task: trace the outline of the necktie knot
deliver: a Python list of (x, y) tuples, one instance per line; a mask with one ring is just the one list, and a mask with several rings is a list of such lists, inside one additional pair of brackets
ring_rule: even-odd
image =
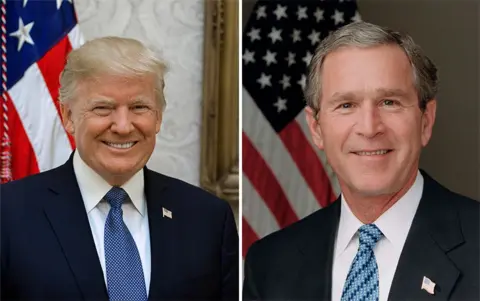
[(373, 249), (376, 244), (382, 236), (383, 234), (378, 227), (374, 224), (368, 224), (361, 226), (359, 229), (359, 236), (360, 246), (365, 246), (370, 248)]
[(121, 207), (123, 203), (128, 197), (128, 195), (125, 190), (119, 187), (112, 187), (107, 193), (104, 198), (110, 205), (113, 208), (117, 209), (121, 208)]

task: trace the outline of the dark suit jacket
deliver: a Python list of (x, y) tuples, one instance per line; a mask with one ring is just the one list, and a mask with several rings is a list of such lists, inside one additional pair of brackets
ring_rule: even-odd
[[(55, 169), (1, 186), (1, 300), (108, 300), (105, 282), (81, 194), (73, 170), (72, 156), (66, 164)], [(238, 235), (230, 205), (196, 187), (144, 168), (145, 190), (149, 218), (151, 251), (151, 282), (149, 290), (149, 300), (238, 300)], [(162, 206), (173, 213), (172, 219), (162, 216)]]
[[(479, 229), (480, 203), (454, 193), (443, 187), (422, 171), (424, 178), (424, 188), (422, 197), (404, 246), (392, 284), (389, 295), (389, 300), (459, 300), (463, 301), (480, 300), (479, 258), (480, 254)], [(331, 206), (320, 210), (302, 220), (259, 241), (252, 245), (247, 254), (245, 265), (244, 300), (331, 300), (332, 268), (335, 239), (338, 228), (341, 207), (338, 199)], [(429, 295), (425, 290), (420, 290), (424, 275), (436, 283), (434, 296)]]

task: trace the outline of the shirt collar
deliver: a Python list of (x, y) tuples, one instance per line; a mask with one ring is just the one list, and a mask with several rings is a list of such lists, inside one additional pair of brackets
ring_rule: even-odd
[[(424, 178), (418, 170), (416, 178), (414, 183), (404, 196), (403, 196), (390, 208), (379, 217), (374, 223), (382, 232), (385, 238), (389, 240), (396, 248), (402, 249), (407, 236), (422, 195)], [(346, 202), (343, 193), (341, 196), (341, 212), (335, 252), (335, 256), (342, 254), (355, 236), (358, 230), (363, 224), (353, 213)]]
[[(73, 161), (74, 172), (77, 180), (87, 213), (94, 209), (112, 187), (109, 183), (108, 183), (88, 165), (86, 164), (77, 151), (75, 151)], [(144, 180), (144, 176), (143, 169), (141, 169), (121, 187), (126, 191), (135, 207), (143, 217), (145, 213)]]

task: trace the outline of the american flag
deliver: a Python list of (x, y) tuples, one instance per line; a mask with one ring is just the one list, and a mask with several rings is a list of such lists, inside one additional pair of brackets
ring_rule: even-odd
[(243, 162), (242, 195), (243, 217), (242, 221), (243, 241), (243, 257), (254, 241), (286, 226), (333, 202), (339, 193), (338, 183), (333, 172), (326, 162), (324, 154), (315, 147), (311, 139), (305, 119), (303, 89), (305, 85), (307, 68), (318, 43), (332, 31), (353, 21), (360, 21), (356, 3), (352, 1), (310, 1), (257, 1), (243, 33), (243, 90), (242, 101), (243, 129), (242, 142)]
[(2, 123), (0, 128), (1, 142), (1, 169), (0, 176), (3, 183), (56, 167), (65, 162), (75, 146), (73, 138), (68, 135), (64, 129), (61, 121), (58, 98), (59, 76), (64, 66), (67, 54), (74, 48), (78, 48), (83, 42), (79, 29), (72, 0), (37, 1), (33, 0), (1, 0), (1, 54), (2, 62), (1, 109)]

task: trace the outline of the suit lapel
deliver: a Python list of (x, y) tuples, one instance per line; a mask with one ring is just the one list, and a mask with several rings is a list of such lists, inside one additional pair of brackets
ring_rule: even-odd
[[(170, 198), (163, 198), (162, 195), (167, 186), (165, 180), (159, 175), (145, 168), (145, 190), (147, 203), (150, 232), (151, 258), (151, 278), (149, 292), (149, 300), (159, 300), (165, 298), (165, 294), (168, 290), (168, 279), (176, 273), (175, 264), (171, 259), (175, 257), (176, 250), (178, 251), (174, 225), (175, 221), (175, 202)], [(172, 218), (163, 217), (163, 208), (172, 212)]]
[[(464, 239), (461, 232), (460, 225), (455, 208), (445, 201), (447, 192), (423, 171), (424, 185), (423, 195), (403, 249), (392, 284), (388, 300), (421, 300), (432, 297), (436, 300), (447, 300), (460, 274), (458, 270), (448, 258), (447, 253), (463, 243)], [(421, 289), (422, 282), (424, 275), (436, 284), (433, 296)]]
[(332, 205), (317, 212), (319, 215), (313, 222), (314, 224), (309, 229), (315, 229), (300, 239), (299, 248), (302, 261), (295, 277), (295, 288), (296, 293), (292, 296), (302, 296), (302, 299), (309, 300), (331, 300), (332, 272), (333, 259), (335, 239), (338, 228), (340, 213), (340, 202), (338, 198)]
[(107, 300), (108, 298), (102, 270), (101, 267), (88, 220), (80, 190), (77, 183), (73, 168), (73, 154), (65, 165), (58, 168), (52, 175), (52, 182), (49, 188), (50, 192), (44, 204), (44, 210), (74, 275), (84, 299), (89, 300)]

